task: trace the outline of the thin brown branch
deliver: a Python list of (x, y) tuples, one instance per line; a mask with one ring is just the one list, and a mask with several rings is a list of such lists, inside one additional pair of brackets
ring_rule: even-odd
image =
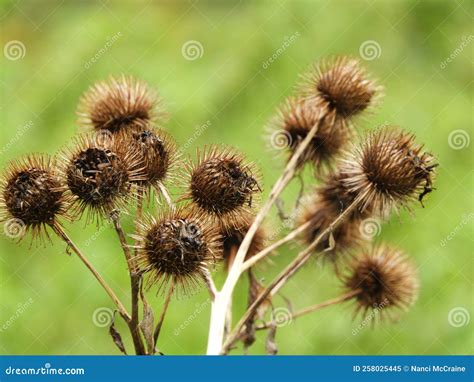
[[(335, 298), (326, 301), (321, 303), (315, 304), (305, 308), (299, 310), (289, 316), (285, 319), (292, 320), (305, 315), (322, 309), (326, 307), (338, 304), (347, 301), (351, 299), (361, 292), (359, 290), (355, 290), (341, 295)], [(256, 330), (261, 330), (269, 328), (276, 323), (273, 321), (269, 321), (261, 325), (255, 327)], [(279, 323), (277, 320), (276, 324), (278, 325)]]
[(262, 250), (243, 263), (242, 268), (242, 273), (248, 269), (254, 265), (273, 251), (284, 244), (296, 238), (299, 234), (303, 232), (311, 225), (312, 221), (309, 220), (298, 227), (289, 233), (283, 238), (279, 240), (267, 247)]
[(56, 226), (52, 226), (52, 228), (57, 235), (68, 245), (90, 271), (100, 284), (112, 300), (116, 306), (119, 312), (126, 322), (129, 323), (131, 319), (130, 315), (127, 311), (125, 307), (112, 289), (106, 282), (95, 268), (83, 254), (63, 229), (63, 228), (57, 225)]
[[(126, 237), (121, 225), (119, 212), (110, 214), (110, 216), (124, 253), (129, 271), (131, 287), (131, 295), (132, 315), (129, 323), (129, 327), (135, 348), (136, 354), (146, 354), (146, 352), (139, 326), (139, 301), (138, 299), (140, 283), (140, 276), (129, 246), (126, 240)], [(139, 198), (139, 203), (141, 203), (142, 198)]]
[(208, 269), (204, 270), (203, 278), (207, 287), (208, 290), (212, 301), (214, 300), (218, 292), (212, 277)]
[(157, 344), (157, 343), (159, 336), (164, 320), (169, 305), (174, 291), (174, 284), (175, 286), (174, 280), (172, 280), (166, 297), (160, 317), (155, 329), (154, 334), (154, 339), (155, 349)]

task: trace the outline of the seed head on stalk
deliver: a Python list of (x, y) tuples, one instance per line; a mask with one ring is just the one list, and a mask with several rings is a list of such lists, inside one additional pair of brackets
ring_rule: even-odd
[(39, 154), (33, 154), (11, 162), (0, 180), (0, 220), (4, 222), (4, 230), (7, 236), (21, 240), (26, 231), (32, 231), (33, 239), (40, 238), (44, 235), (48, 236), (46, 226), (56, 227), (60, 224), (58, 219), (62, 217), (69, 219), (67, 212), (70, 200), (65, 192), (66, 188), (62, 182), (57, 169), (55, 161), (47, 155)]
[(75, 217), (80, 217), (87, 209), (88, 213), (88, 222), (91, 218), (109, 216), (114, 209), (121, 210), (125, 208), (125, 199), (131, 196), (131, 183), (144, 179), (142, 166), (137, 152), (121, 145), (112, 136), (105, 140), (98, 140), (95, 134), (86, 134), (76, 138), (74, 146), (64, 151), (61, 167), (64, 180), (72, 196), (72, 209)]
[(137, 239), (138, 261), (142, 272), (149, 275), (147, 282), (147, 287), (157, 287), (158, 291), (164, 290), (167, 284), (172, 280), (174, 285), (185, 294), (189, 293), (205, 278), (206, 272), (221, 256), (221, 239), (218, 228), (204, 215), (187, 206), (176, 209), (161, 212), (157, 218), (147, 217), (140, 225), (139, 233), (134, 237)]
[(251, 163), (247, 163), (242, 155), (229, 148), (209, 147), (202, 152), (198, 151), (198, 163), (188, 166), (189, 182), (188, 190), (182, 199), (189, 199), (202, 212), (210, 216), (215, 221), (219, 221), (224, 227), (238, 226), (247, 213), (251, 211), (255, 203), (256, 197), (261, 190), (259, 183), (259, 177), (256, 172), (255, 166)]
[(141, 129), (150, 123), (154, 122), (165, 114), (162, 110), (162, 100), (145, 82), (129, 77), (123, 75), (119, 77), (112, 77), (107, 81), (101, 81), (95, 84), (81, 97), (78, 110), (79, 119), (79, 123), (84, 126), (93, 128), (96, 130), (107, 130), (113, 133), (125, 130), (130, 130)]
[(416, 301), (418, 290), (418, 277), (414, 267), (402, 251), (397, 248), (386, 245), (378, 245), (364, 250), (350, 262), (343, 278), (344, 287), (347, 292), (358, 291), (354, 298), (356, 303), (356, 314), (361, 312), (364, 317), (374, 309), (378, 309), (381, 318), (387, 317), (393, 317), (393, 310), (406, 310)]

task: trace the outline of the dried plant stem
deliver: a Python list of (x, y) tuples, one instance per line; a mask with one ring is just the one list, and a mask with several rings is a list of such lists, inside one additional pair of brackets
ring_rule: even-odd
[(175, 207), (173, 202), (170, 196), (166, 187), (160, 182), (159, 184), (158, 182), (158, 186), (160, 190), (160, 191), (164, 198), (170, 208), (170, 209), (174, 209)]
[(125, 307), (108, 284), (106, 282), (95, 268), (83, 254), (80, 250), (75, 244), (69, 237), (60, 225), (56, 225), (51, 227), (57, 235), (69, 246), (84, 264), (94, 276), (112, 300), (116, 306), (119, 312), (126, 322), (130, 322), (131, 318)]
[(290, 241), (297, 237), (300, 233), (304, 232), (311, 224), (313, 221), (309, 220), (295, 229), (289, 233), (283, 238), (279, 240), (267, 247), (262, 250), (247, 260), (242, 264), (242, 272), (243, 272), (250, 268), (277, 248)]
[(249, 318), (253, 316), (259, 306), (272, 292), (277, 287), (281, 288), (282, 285), (302, 267), (311, 256), (312, 253), (319, 243), (327, 236), (351, 213), (358, 207), (361, 198), (360, 197), (355, 200), (320, 234), (305, 250), (301, 251), (287, 267), (263, 290), (250, 307), (249, 307), (225, 342), (222, 348), (221, 354), (226, 354), (238, 339), (241, 330)]
[(224, 338), (225, 318), (232, 295), (234, 289), (242, 273), (242, 265), (253, 238), (256, 232), (269, 212), (272, 206), (280, 194), (290, 181), (294, 177), (299, 159), (306, 149), (317, 132), (323, 112), (321, 109), (318, 119), (305, 138), (298, 146), (285, 168), (283, 172), (273, 187), (268, 198), (256, 216), (254, 221), (245, 236), (240, 246), (222, 290), (217, 293), (212, 305), (210, 326), (208, 340), (207, 354), (212, 355), (216, 355), (221, 353)]
[(157, 344), (157, 343), (161, 329), (162, 325), (163, 325), (164, 319), (174, 291), (174, 287), (175, 285), (174, 280), (172, 280), (165, 300), (159, 320), (154, 331), (154, 339), (155, 349)]
[(136, 353), (142, 355), (146, 354), (145, 347), (141, 335), (139, 325), (139, 302), (138, 298), (140, 283), (140, 277), (133, 257), (131, 252), (130, 247), (127, 243), (125, 234), (120, 223), (120, 217), (118, 213), (112, 213), (110, 216), (119, 239), (122, 248), (125, 255), (129, 271), (131, 286), (132, 314), (129, 324), (128, 322)]
[(218, 292), (213, 279), (208, 269), (207, 268), (204, 272), (203, 276), (205, 283), (207, 287), (212, 301), (214, 301), (215, 297)]
[[(355, 290), (341, 295), (335, 298), (316, 304), (310, 306), (299, 310), (293, 313), (288, 319), (292, 320), (302, 316), (319, 310), (323, 308), (341, 303), (347, 301), (351, 299), (361, 292), (359, 290)], [(261, 330), (266, 329), (271, 327), (276, 323), (273, 321), (269, 321), (265, 323), (256, 327), (255, 330)], [(280, 322), (276, 322), (277, 326)]]
[[(141, 274), (139, 273), (138, 266), (136, 261), (137, 251), (137, 243), (135, 240), (135, 246), (134, 253), (131, 259), (132, 263), (131, 271), (130, 275), (131, 279), (131, 289), (132, 311), (132, 321), (134, 321), (134, 325), (138, 326), (139, 308), (139, 294)], [(139, 233), (138, 232), (140, 221), (142, 221), (143, 209), (143, 199), (144, 191), (142, 187), (138, 187), (137, 194), (137, 208), (135, 220), (135, 234)]]
[[(229, 302), (227, 309), (225, 320), (225, 324), (224, 331), (225, 335), (229, 334), (232, 328), (232, 298)], [(228, 261), (227, 270), (229, 272), (231, 268), (237, 252), (238, 248), (238, 246), (232, 246), (230, 249), (229, 257)]]

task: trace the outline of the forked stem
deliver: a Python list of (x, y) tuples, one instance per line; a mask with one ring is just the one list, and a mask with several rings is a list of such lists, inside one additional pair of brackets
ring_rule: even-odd
[(358, 207), (360, 200), (360, 196), (350, 204), (317, 238), (304, 250), (297, 255), (294, 259), (260, 294), (239, 321), (234, 329), (225, 342), (222, 348), (221, 354), (226, 354), (237, 340), (238, 340), (240, 332), (249, 318), (253, 316), (260, 305), (276, 287), (280, 287), (303, 266), (310, 257), (312, 253), (317, 246), (326, 236), (330, 235), (335, 228), (350, 214)]
[(223, 344), (225, 327), (225, 319), (232, 296), (233, 291), (242, 273), (242, 265), (251, 243), (255, 234), (280, 194), (294, 176), (296, 171), (299, 159), (306, 149), (316, 134), (319, 127), (324, 110), (321, 110), (316, 123), (312, 127), (303, 141), (298, 145), (296, 150), (290, 159), (283, 172), (273, 187), (268, 198), (256, 216), (251, 226), (247, 232), (237, 252), (233, 265), (230, 270), (227, 278), (221, 291), (217, 292), (212, 307), (208, 341), (207, 354), (212, 355), (216, 355), (221, 353)]

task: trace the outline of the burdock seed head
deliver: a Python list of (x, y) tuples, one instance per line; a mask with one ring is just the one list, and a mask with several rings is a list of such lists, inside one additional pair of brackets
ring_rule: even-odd
[(46, 234), (45, 226), (55, 227), (59, 224), (58, 217), (64, 216), (68, 207), (68, 198), (64, 195), (65, 188), (58, 175), (55, 164), (49, 156), (43, 155), (31, 155), (19, 160), (13, 161), (7, 169), (0, 182), (1, 193), (0, 198), (0, 220), (5, 222), (4, 230), (7, 236), (20, 239), (27, 230), (31, 230), (33, 237), (40, 236), (43, 230)]
[(89, 213), (88, 220), (95, 216), (107, 216), (116, 208), (121, 209), (124, 205), (124, 199), (130, 194), (131, 182), (143, 179), (141, 164), (136, 151), (134, 151), (129, 147), (120, 147), (119, 142), (114, 139), (98, 142), (96, 135), (82, 135), (77, 138), (74, 147), (64, 154), (62, 169), (64, 179), (73, 197), (75, 216), (80, 216), (87, 209)]
[[(333, 223), (342, 212), (336, 205), (329, 203), (317, 192), (306, 198), (301, 207), (296, 218), (296, 227), (309, 222), (309, 226), (304, 232), (303, 238), (304, 244), (309, 245)], [(325, 253), (329, 259), (336, 260), (338, 255), (344, 253), (349, 249), (360, 244), (361, 240), (361, 236), (359, 230), (359, 220), (346, 219), (335, 228), (332, 233), (333, 244), (328, 236), (320, 241), (315, 250), (318, 252)]]
[(271, 140), (272, 146), (278, 149), (287, 148), (291, 156), (296, 150), (299, 145), (305, 138), (315, 124), (319, 124), (314, 137), (306, 150), (299, 159), (300, 166), (306, 163), (312, 164), (318, 174), (323, 170), (330, 168), (333, 161), (347, 144), (351, 135), (351, 131), (346, 120), (342, 118), (336, 118), (335, 114), (327, 114), (327, 109), (324, 105), (318, 106), (312, 99), (294, 98), (289, 98), (283, 106), (279, 110), (278, 115), (271, 121), (272, 131)]
[[(229, 269), (233, 262), (235, 256), (241, 244), (253, 221), (255, 216), (246, 212), (238, 220), (231, 222), (231, 224), (227, 226), (221, 226), (220, 231), (222, 239), (223, 253), (223, 258), (227, 269)], [(245, 258), (245, 260), (249, 259), (264, 249), (267, 238), (267, 232), (261, 225), (257, 230), (253, 238)]]
[(380, 213), (384, 213), (400, 206), (406, 206), (412, 199), (417, 199), (421, 202), (426, 194), (432, 191), (432, 182), (436, 165), (433, 156), (427, 152), (423, 151), (423, 146), (416, 144), (414, 136), (395, 127), (382, 127), (373, 133), (359, 146), (355, 146), (343, 161), (340, 169), (345, 178), (344, 182), (348, 190), (361, 198), (361, 205), (363, 209), (374, 209)]
[(232, 224), (238, 224), (238, 220), (251, 209), (255, 197), (261, 190), (255, 168), (252, 163), (246, 163), (244, 157), (230, 149), (221, 149), (217, 147), (211, 147), (202, 152), (198, 151), (198, 159), (196, 164), (189, 166), (190, 179), (188, 192), (183, 198), (189, 199), (203, 212), (220, 221), (225, 226)]
[(309, 73), (303, 76), (304, 81), (301, 87), (301, 91), (304, 96), (319, 104), (323, 103), (339, 117), (346, 118), (350, 118), (355, 116), (369, 107), (380, 93), (381, 89), (374, 81), (370, 79), (366, 72), (362, 67), (358, 59), (347, 57), (336, 57), (315, 65)]
[(344, 287), (347, 292), (356, 292), (355, 298), (356, 304), (356, 314), (362, 312), (363, 316), (374, 309), (380, 313), (382, 318), (386, 316), (391, 317), (394, 308), (406, 310), (413, 304), (416, 299), (418, 290), (418, 277), (415, 269), (405, 256), (401, 250), (385, 245), (381, 245), (368, 249), (366, 249), (349, 264), (347, 274), (343, 277)]
[(156, 218), (150, 218), (142, 223), (137, 237), (139, 254), (138, 259), (142, 272), (149, 274), (147, 287), (157, 286), (159, 291), (171, 281), (185, 293), (189, 292), (204, 279), (205, 274), (210, 266), (221, 257), (221, 239), (217, 226), (204, 216), (188, 206), (184, 208), (164, 212)]
[(146, 189), (152, 187), (156, 188), (172, 175), (172, 169), (176, 166), (178, 157), (176, 146), (172, 137), (163, 130), (148, 126), (141, 130), (131, 131), (120, 135), (118, 139), (118, 144), (123, 145), (133, 151), (137, 151), (139, 160), (141, 161), (144, 175), (142, 180), (131, 181)]
[(164, 114), (161, 110), (161, 99), (150, 89), (146, 83), (136, 79), (122, 75), (117, 78), (112, 77), (107, 81), (101, 81), (92, 86), (81, 98), (78, 112), (80, 125), (90, 126), (97, 130), (107, 130), (113, 133), (123, 130), (128, 130), (139, 129), (151, 122), (155, 121), (158, 117)]
[[(305, 230), (303, 239), (306, 245), (311, 245), (314, 240), (335, 221), (338, 217), (354, 200), (354, 195), (345, 188), (340, 174), (336, 174), (327, 177), (323, 185), (315, 189), (311, 194), (306, 197), (301, 206), (296, 217), (296, 227), (309, 222), (309, 227)], [(352, 213), (335, 228), (333, 229), (332, 234), (333, 244), (328, 236), (315, 247), (316, 251), (320, 252), (324, 251), (331, 260), (336, 260), (338, 255), (343, 254), (361, 244), (363, 239), (360, 228), (361, 221), (369, 215), (365, 212), (355, 209)]]

